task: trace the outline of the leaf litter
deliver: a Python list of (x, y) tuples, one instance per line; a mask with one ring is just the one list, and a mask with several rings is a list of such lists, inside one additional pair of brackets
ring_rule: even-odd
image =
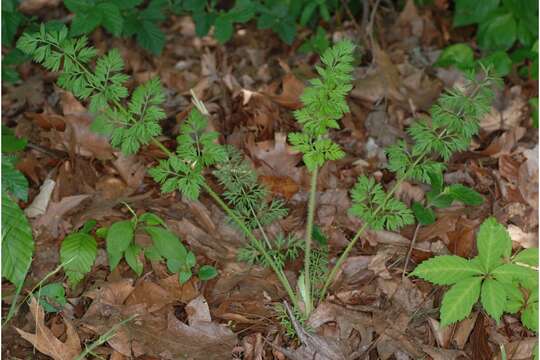
[[(161, 214), (170, 228), (205, 263), (218, 265), (219, 277), (205, 284), (193, 279), (182, 285), (160, 263), (148, 263), (139, 279), (124, 265), (109, 273), (105, 260), (95, 265), (88, 279), (76, 289), (67, 289), (70, 307), (62, 312), (63, 327), (55, 324), (34, 299), (17, 319), (16, 333), (27, 340), (26, 347), (5, 345), (2, 353), (21, 358), (41, 356), (32, 349), (55, 359), (73, 359), (83, 351), (81, 344), (91, 342), (131, 316), (99, 350), (113, 359), (136, 357), (143, 359), (225, 359), (236, 353), (252, 359), (365, 359), (451, 359), (500, 357), (501, 344), (511, 359), (530, 358), (537, 339), (517, 325), (513, 315), (507, 315), (499, 326), (478, 311), (452, 328), (441, 328), (437, 320), (440, 292), (429, 284), (401, 277), (405, 256), (414, 236), (414, 228), (404, 228), (400, 233), (369, 231), (342, 267), (330, 293), (307, 321), (308, 331), (296, 322), (299, 339), (295, 342), (285, 336), (273, 309), (286, 295), (271, 270), (236, 262), (237, 251), (246, 241), (208, 197), (194, 203), (173, 195), (160, 198), (145, 171), (160, 154), (150, 148), (136, 156), (126, 157), (114, 151), (106, 139), (89, 131), (91, 118), (86, 108), (72, 96), (48, 85), (52, 82), (38, 72), (17, 86), (6, 86), (2, 101), (5, 120), (36, 145), (24, 153), (36, 160), (25, 173), (33, 180), (26, 210), (33, 218), (33, 230), (46, 240), (39, 246), (57, 246), (63, 237), (92, 218), (105, 227), (114, 219), (129, 217), (120, 204), (128, 203), (138, 214), (148, 210)], [(138, 82), (159, 73), (169, 92), (166, 105), (165, 135), (172, 140), (189, 104), (189, 90), (193, 88), (212, 113), (212, 126), (222, 133), (222, 141), (242, 148), (273, 196), (285, 199), (290, 210), (288, 217), (267, 231), (302, 233), (309, 182), (305, 165), (287, 143), (286, 134), (296, 129), (290, 112), (301, 105), (299, 96), (312, 72), (310, 58), (266, 39), (268, 34), (250, 30), (235, 39), (234, 47), (218, 45), (211, 37), (196, 38), (194, 23), (187, 17), (173, 17), (167, 30), (172, 45), (160, 58), (150, 58), (124, 40), (109, 40), (101, 33), (91, 38), (99, 49), (118, 47)], [(366, 46), (366, 55), (355, 65), (356, 80), (348, 102), (352, 112), (343, 119), (344, 129), (332, 134), (350, 156), (322, 169), (316, 220), (328, 238), (331, 259), (343, 250), (360, 223), (347, 214), (350, 188), (358, 175), (370, 173), (389, 186), (393, 180), (386, 174), (383, 147), (407, 135), (404, 130), (413, 118), (425, 114), (444, 87), (461, 80), (451, 71), (433, 68), (434, 53), (454, 40), (441, 9), (448, 5), (438, 1), (434, 11), (418, 7), (410, 0), (402, 12), (384, 6), (384, 13), (375, 14), (378, 41)], [(411, 255), (412, 264), (439, 254), (474, 255), (474, 238), (479, 225), (492, 208), (495, 216), (508, 227), (515, 249), (538, 247), (538, 137), (531, 134), (526, 84), (511, 84), (502, 90), (490, 113), (480, 122), (482, 132), (470, 150), (450, 161), (447, 183), (465, 183), (481, 192), (487, 202), (476, 209), (458, 207), (437, 211), (436, 223), (419, 228)], [(399, 196), (407, 201), (422, 199), (428, 189), (405, 183)], [(31, 12), (57, 7), (57, 1), (25, 1), (22, 6)], [(333, 37), (348, 33), (360, 38), (353, 23), (345, 21)], [(51, 266), (41, 256), (33, 267)], [(294, 279), (296, 263), (285, 273)]]

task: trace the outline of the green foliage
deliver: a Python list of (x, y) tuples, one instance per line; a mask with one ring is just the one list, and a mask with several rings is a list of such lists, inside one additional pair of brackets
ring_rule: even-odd
[[(505, 76), (509, 74), (513, 64), (520, 64), (527, 59), (531, 62), (533, 71), (529, 72), (527, 66), (522, 67), (519, 72), (524, 76), (530, 76), (537, 79), (538, 57), (538, 52), (534, 50), (538, 35), (538, 2), (534, 0), (492, 0), (478, 1), (458, 0), (455, 7), (454, 20), (454, 27), (478, 24), (477, 41), (480, 49), (488, 55), (474, 62), (473, 50), (466, 44), (455, 44), (446, 48), (437, 61), (436, 65), (445, 67), (453, 65), (462, 70), (472, 69), (479, 65), (490, 66), (500, 76)], [(508, 50), (512, 48), (517, 48), (508, 56)], [(515, 47), (517, 41), (520, 45)]]
[(388, 196), (380, 184), (376, 183), (374, 179), (361, 176), (354, 187), (351, 191), (351, 196), (353, 204), (350, 209), (350, 213), (355, 216), (360, 218), (368, 224), (370, 228), (378, 230), (386, 229), (395, 231), (404, 226), (414, 222), (414, 218), (411, 210), (402, 202), (392, 197)]
[(354, 45), (347, 41), (342, 41), (325, 51), (320, 60), (325, 67), (316, 66), (320, 78), (310, 80), (310, 85), (306, 88), (301, 96), (301, 100), (304, 106), (294, 112), (295, 119), (303, 126), (303, 131), (289, 134), (289, 140), (295, 149), (303, 153), (303, 160), (309, 170), (313, 171), (324, 164), (328, 160), (336, 160), (342, 158), (344, 154), (340, 147), (327, 137), (329, 129), (339, 129), (338, 120), (349, 110), (346, 100), (346, 95), (352, 88), (353, 55)]
[[(290, 262), (295, 260), (299, 257), (303, 250), (303, 244), (302, 240), (292, 235), (286, 236), (280, 234), (274, 238), (271, 244), (267, 244), (263, 241), (259, 246), (252, 242), (239, 250), (238, 255), (238, 260), (251, 264), (261, 265), (265, 267), (270, 267), (268, 260), (263, 256), (262, 251), (266, 252), (274, 262), (282, 269), (285, 267), (286, 262)], [(259, 250), (262, 245), (263, 251)]]
[(327, 33), (320, 25), (317, 29), (316, 33), (300, 46), (299, 52), (304, 53), (314, 52), (321, 55), (329, 48), (330, 44)]
[(214, 25), (214, 36), (221, 44), (230, 40), (234, 32), (235, 24), (242, 24), (255, 19), (258, 29), (269, 29), (276, 33), (284, 43), (292, 44), (296, 35), (298, 25), (303, 26), (315, 26), (320, 18), (326, 22), (331, 21), (331, 14), (337, 11), (341, 3), (336, 0), (320, 0), (316, 1), (304, 0), (285, 1), (275, 0), (236, 0), (228, 9), (218, 8), (218, 1), (212, 0), (208, 1), (178, 0), (171, 7), (177, 13), (186, 13), (191, 15), (195, 23), (197, 36), (206, 36)]
[(43, 310), (48, 313), (56, 313), (60, 312), (67, 303), (64, 286), (60, 283), (51, 283), (39, 288), (39, 290), (32, 295), (38, 300), (38, 301)]
[(161, 190), (166, 193), (178, 190), (189, 199), (197, 199), (200, 193), (202, 187), (205, 182), (202, 172), (204, 168), (224, 161), (226, 160), (226, 153), (224, 148), (216, 142), (219, 136), (217, 132), (206, 131), (207, 125), (207, 120), (197, 109), (193, 109), (180, 129), (180, 134), (177, 138), (178, 147), (175, 154), (167, 159), (160, 161), (158, 166), (151, 169), (149, 173), (161, 186)]
[(407, 180), (423, 182), (432, 185), (432, 190), (426, 194), (426, 204), (414, 203), (411, 210), (403, 203), (392, 197), (396, 187), (388, 194), (372, 179), (361, 175), (351, 193), (353, 204), (350, 212), (361, 219), (371, 228), (395, 231), (414, 222), (413, 212), (421, 225), (428, 225), (435, 221), (435, 214), (433, 208), (442, 208), (449, 207), (453, 201), (459, 201), (466, 205), (480, 205), (483, 201), (483, 197), (472, 189), (460, 184), (444, 186), (442, 173), (445, 168), (444, 163), (434, 160), (438, 158), (448, 161), (455, 152), (466, 150), (472, 138), (478, 131), (479, 121), (483, 115), (488, 112), (493, 93), (489, 87), (496, 80), (486, 74), (484, 80), (476, 81), (473, 76), (469, 76), (469, 83), (464, 90), (455, 89), (442, 95), (431, 109), (431, 119), (418, 119), (406, 130), (414, 142), (411, 146), (404, 141), (400, 141), (387, 149), (388, 169), (396, 173), (398, 183)]
[[(187, 250), (178, 237), (167, 229), (165, 222), (157, 215), (150, 213), (145, 213), (140, 216), (135, 216), (129, 220), (124, 220), (113, 223), (106, 231), (105, 236), (110, 267), (113, 271), (123, 258), (131, 269), (139, 276), (144, 272), (144, 258), (153, 261), (165, 260), (168, 270), (172, 273), (178, 273), (179, 281), (182, 284), (188, 281), (192, 276), (197, 264), (195, 254)], [(205, 265), (200, 267), (197, 273), (200, 280), (209, 280), (217, 275), (217, 270), (211, 266)], [(152, 240), (152, 245), (144, 247), (135, 241), (135, 234), (139, 231), (145, 231)]]
[(78, 36), (90, 33), (99, 27), (103, 27), (107, 31), (116, 36), (125, 36), (130, 37), (135, 36), (139, 45), (156, 55), (160, 54), (165, 44), (165, 34), (159, 29), (159, 24), (166, 19), (164, 12), (168, 1), (162, 0), (151, 0), (143, 9), (143, 0), (137, 0), (118, 1), (114, 0), (64, 0), (64, 4), (68, 10), (75, 14), (71, 22), (71, 27), (70, 32), (71, 36)]
[(473, 307), (479, 300), (486, 312), (498, 322), (504, 312), (515, 313), (521, 311), (521, 320), (525, 326), (534, 331), (538, 329), (537, 319), (538, 307), (538, 274), (536, 268), (538, 264), (538, 249), (527, 249), (510, 258), (512, 248), (510, 237), (506, 229), (493, 218), (487, 218), (480, 227), (477, 237), (478, 256), (470, 260), (455, 256), (444, 255), (435, 257), (420, 264), (410, 275), (418, 277), (438, 285), (451, 285), (450, 289), (444, 295), (441, 308), (441, 324), (445, 326), (463, 319), (469, 315)]
[(30, 225), (24, 214), (17, 204), (10, 195), (3, 190), (2, 197), (2, 276), (17, 286), (21, 286), (29, 269), (31, 263), (34, 250), (34, 242)]
[(95, 221), (90, 221), (79, 231), (66, 236), (62, 243), (60, 251), (60, 258), (63, 265), (64, 271), (68, 279), (70, 286), (74, 287), (81, 281), (82, 281), (85, 275), (90, 272), (97, 256), (97, 243), (94, 237), (89, 233), (95, 224)]
[(225, 147), (226, 157), (217, 167), (213, 173), (225, 190), (222, 195), (236, 215), (245, 223), (250, 230), (256, 229), (260, 226), (266, 226), (286, 216), (287, 210), (281, 200), (277, 200), (267, 201), (270, 195), (268, 189), (257, 182), (257, 175), (248, 162), (244, 160), (242, 154), (232, 146)]
[(2, 125), (2, 161), (1, 165), (2, 175), (2, 249), (1, 253), (2, 271), (2, 276), (17, 286), (22, 286), (31, 263), (34, 249), (34, 242), (31, 228), (29, 223), (23, 212), (19, 207), (16, 201), (19, 199), (24, 201), (28, 201), (28, 181), (24, 175), (15, 167), (17, 159), (14, 153), (18, 151), (23, 150), (26, 146), (26, 140), (18, 138), (10, 128)]
[(50, 71), (62, 71), (57, 82), (59, 86), (71, 92), (81, 100), (89, 100), (89, 110), (97, 116), (91, 127), (93, 131), (105, 135), (110, 136), (112, 145), (121, 149), (124, 154), (133, 154), (161, 133), (162, 129), (159, 123), (166, 116), (160, 105), (166, 100), (158, 78), (154, 78), (136, 88), (126, 106), (121, 103), (128, 97), (128, 91), (124, 84), (130, 78), (123, 73), (124, 63), (118, 51), (114, 49), (107, 54), (97, 58), (94, 72), (90, 68), (90, 64), (96, 56), (96, 50), (88, 45), (85, 35), (77, 39), (68, 38), (68, 29), (46, 31), (42, 24), (39, 32), (31, 34), (26, 32), (19, 40), (17, 46), (21, 51), (32, 56), (33, 60), (41, 64)]
[(22, 26), (26, 19), (26, 17), (17, 9), (19, 1), (17, 0), (3, 0), (2, 3), (1, 17), (2, 23), (2, 45), (7, 47), (11, 46), (14, 39), (20, 27)]

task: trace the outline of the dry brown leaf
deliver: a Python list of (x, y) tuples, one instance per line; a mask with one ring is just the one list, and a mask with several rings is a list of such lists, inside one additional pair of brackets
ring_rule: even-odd
[(509, 130), (505, 132), (500, 136), (494, 139), (491, 143), (486, 149), (479, 152), (480, 154), (490, 156), (496, 158), (504, 154), (510, 154), (515, 147), (519, 140), (526, 134), (527, 130), (526, 128), (518, 126)]
[(66, 126), (65, 122), (64, 117), (56, 114), (43, 112), (44, 113), (37, 113), (27, 112), (23, 115), (31, 120), (35, 121), (38, 126), (45, 130), (49, 130), (54, 129), (58, 131), (64, 131)]
[(23, 0), (20, 4), (19, 9), (21, 12), (26, 13), (33, 13), (45, 7), (49, 8), (53, 8), (58, 6), (60, 2), (60, 0)]
[(273, 101), (284, 107), (292, 110), (296, 110), (302, 106), (302, 102), (300, 100), (300, 96), (303, 92), (305, 87), (303, 82), (298, 79), (293, 73), (288, 73), (283, 77), (282, 82), (283, 89), (281, 94), (273, 94), (267, 93), (266, 95), (270, 97)]
[(58, 202), (50, 202), (46, 212), (33, 223), (35, 229), (41, 229), (56, 237), (58, 237), (60, 233), (60, 228), (66, 220), (65, 215), (69, 212), (78, 207), (82, 202), (91, 196), (86, 194), (84, 195), (79, 195), (69, 196), (64, 198)]
[(66, 326), (66, 341), (62, 342), (52, 333), (50, 329), (45, 326), (44, 319), (45, 315), (43, 309), (39, 305), (35, 297), (31, 297), (30, 310), (34, 318), (36, 330), (34, 334), (29, 333), (17, 328), (15, 328), (20, 335), (35, 346), (36, 349), (42, 353), (51, 357), (55, 360), (72, 360), (81, 353), (80, 339), (72, 324), (68, 319), (64, 319)]

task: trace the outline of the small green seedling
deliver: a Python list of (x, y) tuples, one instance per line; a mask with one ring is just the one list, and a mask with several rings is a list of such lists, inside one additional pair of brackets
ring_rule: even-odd
[(479, 300), (484, 310), (498, 323), (503, 313), (521, 313), (521, 320), (524, 326), (533, 331), (538, 332), (538, 249), (534, 248), (523, 250), (511, 257), (512, 243), (508, 231), (493, 218), (488, 218), (480, 227), (477, 237), (478, 255), (470, 260), (454, 255), (437, 256), (421, 263), (410, 275), (421, 278), (437, 285), (451, 286), (443, 298), (440, 313), (442, 326), (446, 326), (466, 318), (471, 312), (474, 306)]
[[(132, 219), (115, 222), (105, 231), (100, 229), (100, 234), (105, 235), (107, 252), (111, 271), (115, 269), (121, 260), (125, 259), (130, 268), (138, 275), (142, 274), (144, 266), (143, 258), (153, 261), (165, 260), (169, 271), (178, 274), (180, 284), (186, 283), (193, 275), (196, 265), (196, 258), (194, 253), (186, 249), (177, 236), (170, 231), (163, 220), (155, 214), (145, 213), (140, 216), (133, 215)], [(197, 274), (200, 280), (209, 280), (217, 275), (217, 270), (211, 266), (205, 265), (198, 269)], [(135, 242), (135, 235), (137, 231), (143, 231), (151, 237), (153, 244), (145, 248)]]
[(48, 313), (57, 313), (61, 311), (67, 303), (65, 295), (65, 289), (61, 283), (52, 283), (44, 286), (38, 289), (33, 295), (38, 301), (43, 310)]

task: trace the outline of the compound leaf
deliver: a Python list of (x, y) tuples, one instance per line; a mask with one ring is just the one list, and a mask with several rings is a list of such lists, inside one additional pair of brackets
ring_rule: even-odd
[(505, 289), (505, 285), (493, 279), (487, 279), (482, 283), (481, 296), (481, 302), (484, 308), (489, 315), (499, 323), (501, 317), (506, 305), (507, 299), (507, 295)]
[(483, 273), (468, 260), (458, 256), (452, 255), (443, 255), (441, 256), (437, 256), (423, 262), (415, 268), (415, 270), (409, 275), (418, 277), (438, 285), (449, 285), (454, 284), (465, 278), (467, 278), (482, 274)]
[(467, 317), (471, 312), (473, 306), (478, 300), (480, 293), (482, 279), (479, 277), (469, 277), (458, 282), (449, 289), (443, 297), (442, 304), (440, 311), (441, 315), (441, 326), (445, 326), (461, 320)]
[(477, 237), (477, 244), (479, 255), (479, 260), (488, 272), (495, 268), (500, 263), (503, 256), (510, 256), (512, 246), (510, 236), (504, 226), (498, 223), (495, 218), (491, 217), (484, 221), (480, 227)]
[(539, 261), (539, 252), (538, 248), (528, 248), (530, 249), (525, 249), (518, 253), (514, 258), (513, 262), (518, 263), (520, 263), (532, 266), (538, 267)]

